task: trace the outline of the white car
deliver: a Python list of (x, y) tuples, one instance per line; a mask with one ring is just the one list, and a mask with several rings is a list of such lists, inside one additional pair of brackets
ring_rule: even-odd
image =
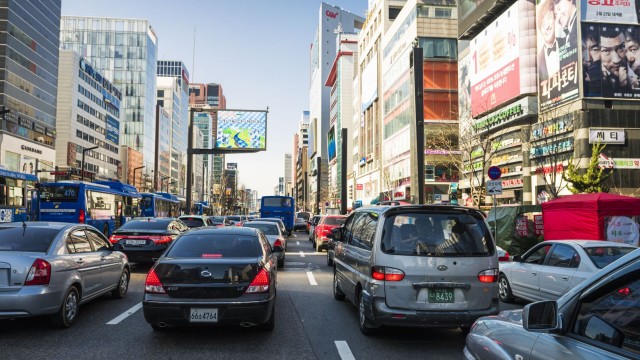
[(500, 263), (499, 274), (499, 296), (501, 301), (507, 303), (513, 301), (515, 297), (530, 301), (555, 300), (579, 284), (594, 273), (621, 257), (637, 248), (631, 245), (614, 242), (593, 240), (556, 240), (541, 242), (522, 255), (513, 257), (513, 261)]

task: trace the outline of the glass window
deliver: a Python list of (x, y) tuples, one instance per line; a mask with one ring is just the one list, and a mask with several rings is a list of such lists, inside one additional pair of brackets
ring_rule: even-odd
[(42, 186), (41, 191), (43, 198), (49, 201), (54, 201), (75, 202), (78, 200), (79, 190), (78, 186), (52, 185)]
[(111, 249), (111, 247), (107, 241), (98, 233), (92, 230), (85, 229), (85, 231), (90, 241), (93, 245), (93, 248), (97, 250), (95, 251), (107, 250)]
[(364, 212), (355, 220), (353, 227), (353, 232), (351, 244), (358, 247), (368, 250), (371, 250), (377, 224), (378, 217), (377, 213), (371, 212)]
[(20, 227), (0, 227), (0, 251), (34, 252), (47, 252), (52, 242), (60, 230), (57, 229), (27, 226), (24, 230), (21, 225)]
[(547, 254), (551, 248), (553, 244), (549, 244), (538, 247), (530, 253), (523, 256), (523, 262), (530, 264), (543, 264)]
[(403, 8), (393, 7), (389, 7), (389, 20), (395, 20), (399, 14), (402, 9)]
[(573, 268), (577, 268), (580, 262), (580, 257), (575, 250), (571, 247), (567, 245), (556, 245), (552, 251), (550, 255), (548, 260), (547, 265), (551, 266)]
[(168, 257), (178, 258), (191, 257), (203, 258), (212, 257), (228, 258), (247, 257), (259, 257), (263, 255), (261, 246), (257, 237), (245, 235), (237, 235), (233, 236), (208, 233), (197, 233), (191, 234), (187, 233), (179, 238), (167, 254)]
[(244, 227), (253, 228), (261, 230), (265, 235), (280, 235), (278, 225), (274, 223), (272, 224), (263, 224), (248, 222), (243, 224)]
[(158, 230), (163, 230), (167, 229), (169, 224), (172, 220), (161, 220), (150, 218), (152, 219), (138, 220), (133, 220), (129, 221), (120, 227), (120, 229)]
[(74, 253), (92, 252), (92, 248), (90, 243), (84, 231), (85, 230), (78, 230), (71, 232), (70, 237), (72, 241), (74, 249)]
[(597, 268), (601, 269), (608, 265), (614, 261), (636, 249), (633, 247), (609, 247), (603, 246), (601, 247), (593, 247), (585, 248), (585, 250), (591, 260)]

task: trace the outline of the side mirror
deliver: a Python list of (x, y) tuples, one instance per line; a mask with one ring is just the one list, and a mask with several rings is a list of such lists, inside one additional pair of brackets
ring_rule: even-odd
[(529, 331), (536, 332), (546, 332), (560, 329), (562, 326), (561, 321), (559, 321), (557, 305), (557, 301), (542, 301), (525, 305), (522, 316), (523, 328)]
[(521, 255), (516, 255), (511, 259), (516, 262), (521, 262)]
[(115, 243), (114, 245), (113, 243), (113, 250), (116, 251), (124, 251), (124, 247), (123, 245), (119, 243)]
[(586, 316), (581, 322), (580, 331), (581, 335), (600, 342), (620, 348), (622, 347), (625, 337), (624, 333), (614, 326), (599, 316), (594, 314)]
[(327, 238), (332, 240), (342, 242), (343, 240), (342, 232), (342, 228), (335, 228), (331, 230), (331, 231), (327, 236)]

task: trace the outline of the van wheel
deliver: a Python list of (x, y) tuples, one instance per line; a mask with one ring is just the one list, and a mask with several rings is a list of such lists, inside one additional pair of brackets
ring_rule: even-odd
[(80, 299), (78, 291), (75, 287), (71, 287), (67, 292), (63, 300), (63, 302), (58, 312), (51, 316), (51, 323), (56, 327), (65, 328), (69, 328), (73, 323), (77, 317), (78, 312), (79, 308)]
[(505, 303), (511, 303), (514, 301), (514, 297), (511, 290), (510, 285), (505, 275), (501, 274), (498, 281), (499, 291), (499, 300)]
[(374, 334), (376, 329), (369, 326), (369, 321), (366, 316), (364, 305), (364, 300), (362, 295), (362, 291), (358, 291), (358, 308), (359, 322), (359, 326), (361, 333), (368, 336)]
[(108, 224), (105, 223), (103, 227), (103, 233), (108, 239), (109, 235), (109, 229)]
[(345, 295), (340, 288), (338, 284), (336, 271), (334, 268), (333, 287), (334, 298), (339, 301), (343, 301), (345, 299)]

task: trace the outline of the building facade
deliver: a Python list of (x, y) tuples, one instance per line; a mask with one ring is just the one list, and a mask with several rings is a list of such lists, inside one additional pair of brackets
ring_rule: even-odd
[(299, 122), (297, 131), (294, 137), (294, 148), (293, 157), (295, 160), (294, 184), (295, 182), (295, 199), (299, 209), (306, 211), (310, 208), (308, 201), (308, 163), (309, 159), (307, 155), (308, 154), (309, 138), (309, 111), (303, 111)]
[(293, 196), (293, 185), (292, 187), (293, 182), (292, 153), (284, 153), (284, 173), (285, 189), (285, 193), (288, 196)]

